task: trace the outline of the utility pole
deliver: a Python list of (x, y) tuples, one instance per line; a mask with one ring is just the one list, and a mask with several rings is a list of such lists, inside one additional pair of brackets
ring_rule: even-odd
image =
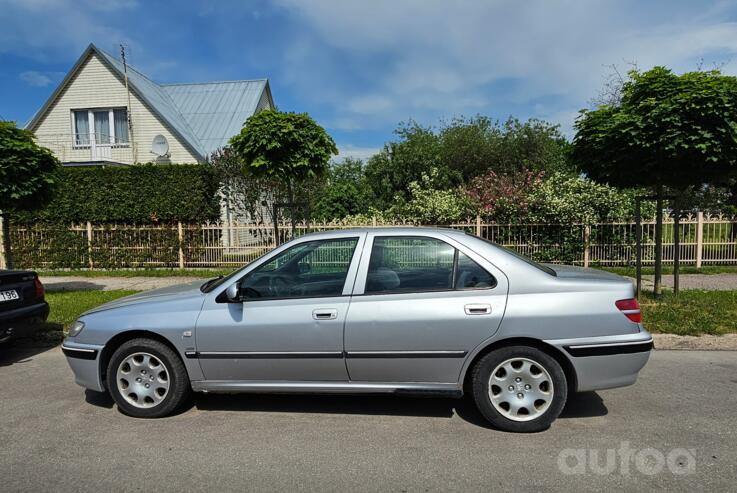
[(126, 112), (128, 129), (129, 133), (128, 137), (133, 157), (133, 163), (138, 162), (137, 149), (134, 144), (132, 120), (131, 109), (131, 97), (129, 88), (126, 57), (125, 48), (123, 44), (120, 44), (120, 48), (121, 58), (124, 70), (124, 79), (127, 98), (127, 105)]

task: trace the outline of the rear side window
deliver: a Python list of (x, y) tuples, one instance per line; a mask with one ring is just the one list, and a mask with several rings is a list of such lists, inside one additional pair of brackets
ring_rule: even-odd
[(374, 239), (368, 270), (365, 294), (435, 291), (452, 289), (455, 249), (446, 243), (433, 238), (411, 237), (378, 237)]
[(493, 288), (496, 284), (495, 278), (470, 258), (445, 242), (433, 238), (419, 237), (375, 237), (372, 247), (364, 294), (378, 294), (483, 289)]
[(455, 289), (464, 290), (491, 288), (496, 286), (496, 280), (492, 275), (462, 252), (458, 252), (456, 276), (455, 277)]

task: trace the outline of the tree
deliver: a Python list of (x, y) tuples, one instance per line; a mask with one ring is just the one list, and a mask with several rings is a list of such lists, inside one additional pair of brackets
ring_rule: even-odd
[(491, 171), (498, 175), (512, 175), (526, 171), (551, 173), (563, 171), (573, 171), (568, 156), (568, 143), (557, 126), (541, 120), (531, 119), (523, 122), (511, 116), (502, 124), (480, 115), (469, 119), (457, 118), (442, 127), (439, 133), (440, 147), (440, 162), (451, 170), (461, 173), (465, 182)]
[(368, 186), (361, 159), (346, 158), (341, 161), (331, 165), (328, 174), (328, 178), (321, 188), (319, 196), (311, 212), (314, 218), (324, 221), (338, 219), (367, 212), (372, 204), (372, 191)]
[[(230, 145), (241, 161), (243, 173), (253, 178), (278, 181), (285, 187), (290, 207), (295, 208), (295, 187), (324, 174), (327, 170), (329, 159), (338, 152), (335, 142), (309, 115), (273, 110), (266, 110), (249, 117), (246, 121), (240, 133), (230, 140)], [(295, 216), (293, 211), (291, 215), (293, 234), (295, 230)]]
[(50, 200), (54, 187), (57, 182), (57, 172), (61, 164), (48, 149), (40, 147), (34, 142), (32, 132), (17, 128), (14, 122), (0, 121), (0, 210), (3, 220), (3, 246), (7, 267), (13, 268), (9, 212), (32, 210), (42, 206)]
[(706, 184), (727, 184), (737, 171), (737, 78), (720, 75), (720, 71), (691, 72), (678, 75), (663, 67), (656, 67), (646, 72), (632, 70), (623, 84), (619, 101), (602, 105), (593, 110), (583, 110), (575, 123), (576, 133), (573, 143), (572, 157), (574, 161), (591, 179), (621, 187), (641, 186), (650, 188), (657, 198), (656, 223), (655, 294), (661, 293), (663, 201), (669, 191), (679, 194), (690, 187)]

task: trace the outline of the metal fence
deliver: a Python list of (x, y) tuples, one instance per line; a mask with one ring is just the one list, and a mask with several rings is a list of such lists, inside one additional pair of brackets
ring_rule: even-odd
[[(62, 226), (41, 224), (10, 228), (16, 267), (43, 269), (80, 268), (99, 269), (157, 267), (177, 268), (236, 267), (247, 263), (292, 237), (289, 223), (278, 224), (279, 238), (276, 242), (273, 224), (234, 223), (131, 225), (97, 225), (88, 223), (83, 225)], [(478, 217), (473, 220), (443, 226), (467, 231), (540, 261), (581, 265), (632, 265), (635, 261), (635, 242), (636, 228), (634, 222), (618, 222), (587, 224), (505, 224), (487, 223)], [(699, 214), (682, 219), (679, 224), (681, 262), (699, 267), (705, 264), (737, 264), (737, 219)], [(325, 223), (297, 225), (296, 234), (301, 235), (308, 232), (365, 227), (408, 226), (400, 223), (382, 223), (374, 219), (366, 224)], [(643, 264), (653, 264), (655, 255), (655, 222), (646, 220), (642, 223)], [(662, 250), (664, 262), (673, 262), (675, 228), (672, 218), (665, 218)]]

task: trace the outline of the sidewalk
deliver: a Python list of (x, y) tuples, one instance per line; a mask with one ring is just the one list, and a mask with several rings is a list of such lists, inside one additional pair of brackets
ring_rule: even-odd
[[(737, 290), (737, 274), (731, 273), (723, 274), (684, 274), (680, 275), (680, 289), (686, 289), (717, 290)], [(654, 276), (647, 275), (643, 277), (643, 286), (645, 289), (652, 290), (654, 282)], [(673, 274), (662, 275), (662, 282), (664, 287), (673, 287)], [(635, 278), (631, 278), (634, 283)]]
[(48, 292), (62, 291), (97, 290), (103, 291), (120, 290), (131, 290), (144, 291), (181, 284), (185, 284), (200, 279), (195, 277), (108, 277), (59, 276), (55, 277), (41, 277), (40, 279)]

